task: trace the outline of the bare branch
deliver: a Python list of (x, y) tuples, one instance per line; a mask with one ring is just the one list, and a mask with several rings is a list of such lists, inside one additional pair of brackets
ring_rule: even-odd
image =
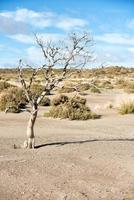
[[(49, 92), (59, 84), (59, 82), (60, 82), (69, 77), (72, 72), (69, 74), (70, 70), (79, 68), (82, 70), (84, 66), (88, 63), (91, 57), (91, 51), (89, 51), (89, 46), (91, 42), (91, 37), (90, 39), (87, 33), (80, 35), (73, 33), (70, 35), (70, 39), (68, 42), (64, 42), (57, 44), (52, 43), (52, 41), (48, 42), (45, 42), (41, 39), (35, 34), (36, 41), (38, 46), (39, 46), (43, 54), (45, 59), (45, 64), (40, 68), (45, 70), (44, 79), (46, 81), (42, 93), (37, 97), (36, 102), (38, 106), (40, 102), (47, 93), (49, 90)], [(40, 69), (34, 69), (29, 81), (29, 85), (27, 87), (22, 73), (21, 67), (19, 67), (19, 74), (20, 80), (28, 100), (28, 101), (34, 103), (29, 94), (29, 91), (33, 82), (33, 81), (39, 70)], [(63, 70), (61, 75), (55, 75), (53, 71), (53, 67), (60, 66), (62, 65)]]
[(26, 83), (23, 76), (22, 67), (22, 60), (19, 60), (19, 63), (18, 70), (20, 82), (24, 91), (28, 101), (29, 102), (33, 105), (32, 100), (29, 94)]

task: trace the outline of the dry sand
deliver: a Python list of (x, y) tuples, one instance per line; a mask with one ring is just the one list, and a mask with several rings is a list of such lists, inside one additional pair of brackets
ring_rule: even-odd
[(84, 200), (134, 200), (134, 115), (119, 116), (114, 109), (104, 109), (104, 105), (110, 100), (113, 100), (114, 95), (109, 93), (104, 95), (87, 95), (88, 103), (93, 108), (96, 104), (100, 105), (99, 113), (103, 115), (101, 119), (84, 121), (74, 121), (54, 119), (48, 119), (43, 117), (44, 108), (41, 108), (37, 121), (35, 129), (36, 137), (36, 149), (32, 150), (18, 149), (13, 149), (13, 144), (20, 145), (24, 142), (26, 131), (26, 125), (28, 118), (28, 113), (14, 114), (8, 114), (0, 113), (0, 200)]

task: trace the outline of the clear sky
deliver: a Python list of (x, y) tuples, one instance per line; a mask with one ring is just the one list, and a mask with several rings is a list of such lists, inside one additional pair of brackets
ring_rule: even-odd
[(56, 41), (60, 39), (69, 32), (75, 31), (88, 30), (91, 34), (94, 40), (94, 48), (93, 46), (94, 56), (96, 61), (91, 63), (91, 66), (98, 66), (102, 64), (107, 65), (120, 65), (134, 67), (134, 0), (0, 0), (0, 67), (16, 66), (18, 60), (21, 58), (28, 62), (39, 64), (40, 63), (41, 57), (39, 52), (33, 41), (33, 32), (39, 33), (44, 39), (52, 39)]

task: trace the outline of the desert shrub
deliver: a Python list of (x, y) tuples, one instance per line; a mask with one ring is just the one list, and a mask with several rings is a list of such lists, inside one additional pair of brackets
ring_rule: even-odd
[(80, 84), (77, 86), (77, 90), (80, 92), (85, 91), (90, 89), (90, 84), (86, 83), (81, 83), (83, 84)]
[(122, 89), (124, 89), (124, 92), (129, 93), (134, 93), (134, 82), (132, 80), (128, 80), (120, 79), (115, 83), (117, 87), (117, 88)]
[(12, 87), (14, 86), (5, 81), (0, 81), (0, 92), (1, 92), (6, 89), (10, 87)]
[(92, 87), (91, 87), (90, 92), (95, 93), (100, 93), (102, 92), (98, 89), (100, 88)]
[(123, 79), (118, 79), (120, 80), (117, 80), (115, 84), (117, 87), (117, 88), (121, 89), (126, 87), (128, 83), (127, 81)]
[(44, 97), (40, 104), (42, 106), (50, 106), (51, 102), (50, 98), (46, 97)]
[(125, 96), (125, 97), (121, 99), (118, 103), (117, 107), (119, 114), (125, 115), (123, 114), (129, 114), (134, 113), (134, 96)]
[(22, 90), (17, 88), (10, 88), (6, 90), (5, 89), (2, 93), (1, 91), (0, 98), (0, 110), (3, 111), (7, 108), (10, 108), (9, 111), (14, 112), (19, 112), (21, 107), (22, 107), (22, 103), (24, 107), (25, 104), (26, 106), (26, 99), (24, 95)]
[(100, 86), (101, 87), (107, 89), (113, 89), (113, 87), (110, 81), (105, 81), (101, 83)]
[(31, 96), (34, 98), (38, 97), (41, 93), (43, 90), (43, 86), (39, 84), (33, 84), (30, 89), (31, 93)]
[(85, 105), (86, 103), (86, 99), (80, 96), (75, 96), (71, 98), (70, 97), (70, 102), (71, 106), (75, 108), (79, 108), (81, 105)]
[(77, 82), (77, 80), (75, 79), (71, 79), (64, 82), (64, 87), (70, 87), (71, 88), (76, 86)]
[(124, 92), (129, 93), (134, 93), (134, 84), (133, 80), (128, 80), (120, 79), (115, 83), (118, 88), (123, 89), (124, 89)]
[(129, 93), (134, 93), (134, 88), (132, 88), (126, 87), (124, 90), (124, 92)]
[(65, 104), (63, 103), (68, 102), (69, 98), (65, 95), (60, 95), (56, 97), (52, 100), (52, 105), (55, 106), (62, 104)]
[(72, 87), (64, 87), (63, 85), (63, 87), (59, 89), (59, 93), (71, 93), (75, 91), (76, 91), (76, 89)]
[[(94, 119), (99, 118), (99, 116), (91, 111), (89, 107), (86, 106), (86, 99), (79, 96), (76, 96), (69, 98), (66, 96), (58, 97), (56, 103), (53, 103), (53, 105), (50, 109), (48, 114), (47, 112), (47, 116), (49, 116), (55, 118), (63, 118), (61, 119), (69, 118), (71, 120), (81, 120)], [(62, 100), (63, 98), (63, 102)], [(46, 117), (46, 114), (45, 115)]]
[(130, 93), (134, 93), (134, 83), (133, 82), (129, 82), (131, 83), (128, 83), (124, 89), (125, 92)]

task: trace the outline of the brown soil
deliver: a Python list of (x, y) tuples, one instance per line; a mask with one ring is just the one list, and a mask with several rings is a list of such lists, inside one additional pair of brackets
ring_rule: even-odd
[(35, 129), (36, 135), (36, 149), (32, 150), (20, 149), (13, 149), (14, 144), (21, 145), (25, 139), (26, 125), (28, 118), (28, 113), (12, 114), (8, 114), (0, 113), (0, 200), (70, 200), (133, 200), (134, 198), (134, 116), (130, 115), (122, 116), (118, 115), (114, 109), (104, 109), (105, 105), (109, 100), (113, 100), (115, 96), (115, 93), (109, 93), (105, 94), (87, 95), (88, 103), (93, 108), (96, 104), (100, 105), (98, 113), (102, 114), (102, 119), (83, 121), (74, 121), (54, 119), (48, 119), (43, 117), (44, 108), (41, 108), (37, 121)]

